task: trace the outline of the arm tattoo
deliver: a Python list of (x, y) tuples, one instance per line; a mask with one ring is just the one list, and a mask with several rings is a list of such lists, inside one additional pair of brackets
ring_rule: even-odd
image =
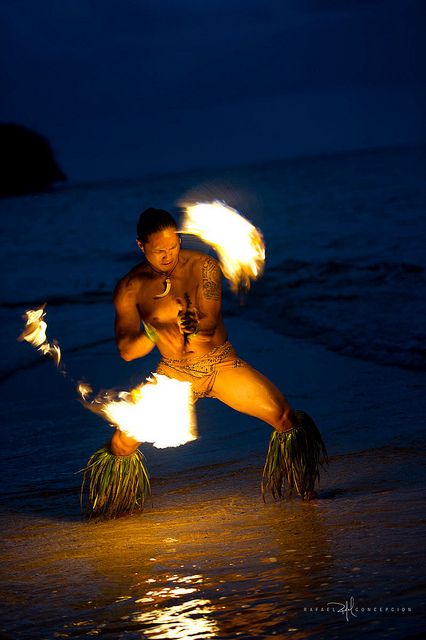
[(220, 300), (220, 275), (215, 261), (211, 257), (207, 257), (203, 265), (202, 274), (203, 288), (203, 292), (205, 299), (210, 300)]

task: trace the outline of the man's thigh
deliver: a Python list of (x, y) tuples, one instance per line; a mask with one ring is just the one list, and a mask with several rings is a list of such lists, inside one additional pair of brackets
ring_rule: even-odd
[(246, 363), (243, 366), (221, 370), (217, 374), (210, 396), (220, 400), (237, 411), (256, 417), (274, 426), (282, 415), (287, 406), (286, 400), (282, 394), (272, 382), (262, 374)]

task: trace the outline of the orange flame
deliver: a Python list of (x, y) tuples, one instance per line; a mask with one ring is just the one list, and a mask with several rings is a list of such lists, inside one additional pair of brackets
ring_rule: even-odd
[(77, 386), (77, 390), (84, 402), (87, 398), (93, 391), (92, 387), (87, 383), (79, 382)]
[[(111, 424), (139, 442), (151, 442), (156, 448), (175, 447), (197, 439), (197, 427), (194, 408), (191, 384), (171, 379), (154, 373), (146, 382), (128, 391), (113, 392), (107, 391), (91, 400), (89, 398), (93, 391), (91, 386), (85, 382), (78, 383), (77, 390), (85, 407), (100, 415)], [(26, 321), (26, 325), (18, 340), (25, 341), (37, 348), (40, 352), (53, 358), (58, 366), (61, 358), (60, 348), (56, 342), (50, 344), (46, 337), (47, 325), (45, 319), (44, 305), (38, 309), (26, 311), (23, 317)]]
[(85, 383), (78, 384), (78, 391), (82, 397), (84, 406), (94, 412), (99, 414), (111, 424), (139, 442), (149, 442), (158, 448), (175, 447), (197, 439), (197, 428), (193, 403), (191, 383), (178, 381), (155, 373), (153, 377), (129, 391), (114, 392), (104, 392), (91, 401), (86, 399), (91, 390), (90, 386)]
[(240, 288), (250, 289), (250, 280), (255, 280), (262, 274), (265, 261), (265, 246), (261, 232), (235, 210), (222, 202), (215, 201), (210, 203), (199, 203), (185, 205), (182, 233), (194, 234), (213, 247), (217, 253), (224, 276), (230, 281), (232, 290), (236, 292)]
[(57, 366), (59, 365), (61, 358), (61, 353), (60, 348), (56, 341), (51, 344), (48, 342), (46, 334), (47, 328), (47, 324), (43, 318), (46, 316), (43, 306), (35, 310), (27, 310), (23, 316), (23, 318), (26, 322), (24, 329), (20, 336), (18, 338), (19, 341), (26, 341), (39, 350), (43, 355), (47, 355), (53, 358)]

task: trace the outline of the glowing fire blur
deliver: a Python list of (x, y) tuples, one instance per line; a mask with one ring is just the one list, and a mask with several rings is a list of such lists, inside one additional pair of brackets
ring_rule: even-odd
[(181, 232), (196, 235), (215, 249), (224, 275), (230, 281), (232, 290), (236, 292), (240, 288), (249, 289), (251, 279), (256, 279), (262, 274), (265, 260), (265, 246), (261, 232), (234, 209), (219, 201), (208, 203), (198, 203), (184, 206), (184, 215)]
[(110, 391), (101, 394), (90, 401), (86, 399), (91, 390), (87, 384), (80, 382), (78, 389), (85, 406), (92, 411), (101, 415), (113, 426), (139, 442), (149, 442), (158, 448), (175, 447), (197, 439), (197, 427), (190, 383), (174, 380), (162, 375), (154, 374), (152, 378), (128, 392), (124, 391), (114, 393)]
[[(174, 380), (161, 375), (154, 374), (146, 382), (129, 391), (106, 391), (90, 400), (89, 396), (94, 392), (88, 383), (80, 382), (77, 387), (83, 406), (100, 415), (111, 424), (139, 442), (151, 442), (156, 448), (175, 447), (197, 439), (197, 427), (193, 402), (191, 383)], [(23, 332), (18, 339), (29, 343), (45, 355), (50, 355), (58, 366), (62, 355), (59, 346), (56, 342), (50, 344), (47, 339), (47, 323), (44, 319), (46, 315), (43, 304), (39, 309), (26, 311), (23, 317), (26, 322)]]
[(61, 354), (59, 346), (55, 341), (51, 344), (48, 342), (46, 333), (47, 329), (47, 324), (43, 318), (45, 317), (44, 305), (38, 309), (26, 311), (22, 318), (26, 321), (24, 329), (18, 339), (18, 340), (27, 342), (38, 349), (43, 355), (47, 355), (53, 358), (57, 366), (59, 365), (61, 358)]
[(77, 390), (79, 393), (84, 402), (93, 391), (92, 387), (87, 383), (79, 382), (77, 386)]

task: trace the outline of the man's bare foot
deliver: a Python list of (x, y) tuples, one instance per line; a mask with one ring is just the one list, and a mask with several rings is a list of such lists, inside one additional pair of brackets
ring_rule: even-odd
[(303, 500), (310, 501), (318, 498), (318, 494), (314, 491), (309, 491), (311, 492), (305, 492), (304, 497), (303, 495)]

